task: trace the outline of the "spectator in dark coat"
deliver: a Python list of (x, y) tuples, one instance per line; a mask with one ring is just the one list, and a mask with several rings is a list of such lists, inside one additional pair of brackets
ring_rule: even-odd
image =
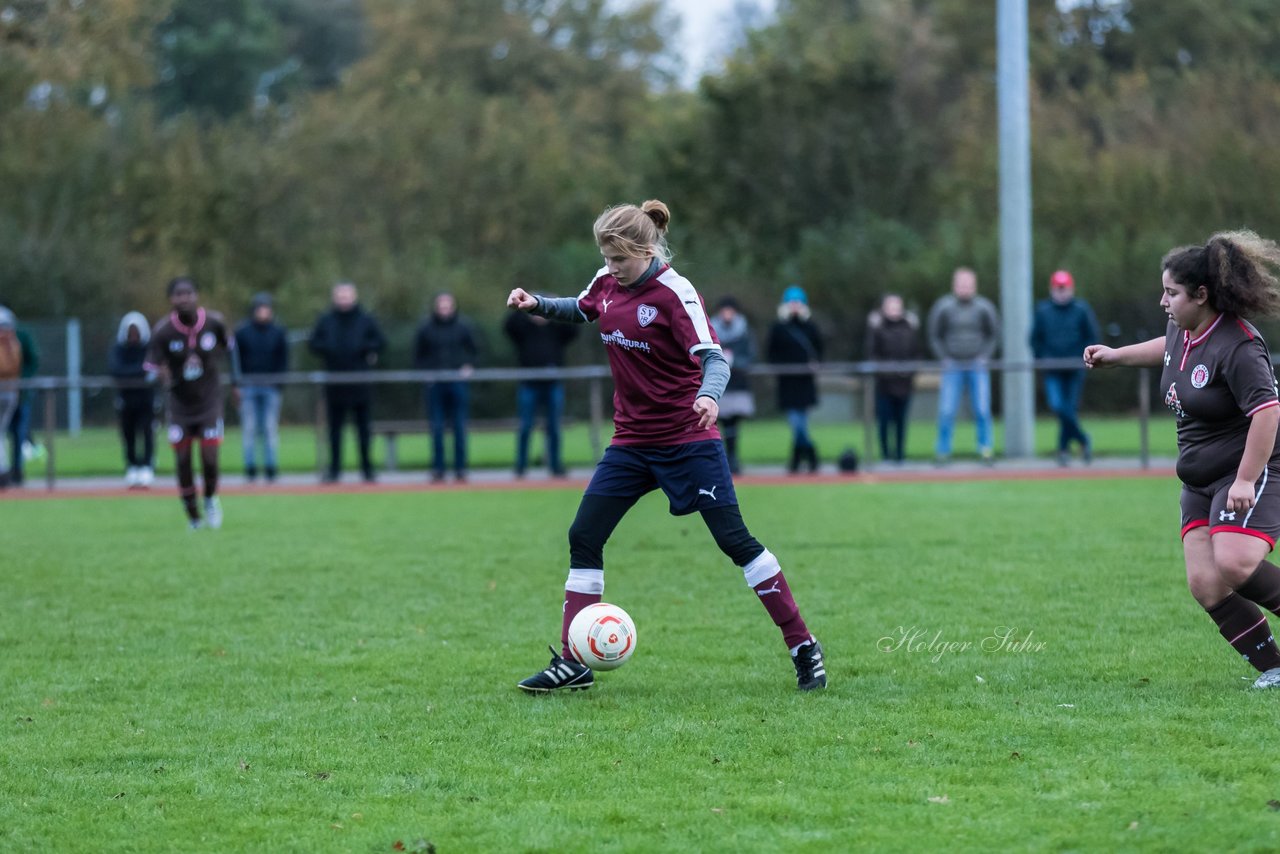
[(478, 354), (476, 335), (470, 323), (458, 314), (456, 300), (452, 294), (442, 293), (436, 296), (432, 313), (417, 329), (414, 347), (414, 366), (419, 369), (458, 371), (460, 379), (428, 383), (424, 389), (424, 397), (432, 434), (432, 480), (442, 481), (445, 473), (445, 433), (447, 424), (453, 433), (454, 473), (457, 480), (465, 480), (467, 469), (467, 447), (466, 436), (469, 401), (469, 387), (465, 380), (473, 370)]
[(751, 385), (750, 371), (756, 357), (755, 346), (747, 320), (737, 300), (730, 295), (719, 300), (710, 322), (720, 342), (723, 354), (731, 369), (730, 379), (719, 401), (719, 425), (731, 473), (736, 475), (740, 470), (738, 447), (741, 420), (755, 415), (755, 405)]
[[(818, 329), (812, 321), (806, 293), (799, 286), (793, 285), (784, 290), (778, 310), (778, 319), (771, 328), (768, 347), (769, 362), (779, 365), (808, 365), (815, 370), (822, 357), (822, 344)], [(792, 473), (798, 472), (802, 464), (811, 472), (818, 470), (817, 452), (808, 430), (807, 410), (817, 405), (818, 399), (815, 377), (813, 371), (778, 376), (777, 390), (778, 406), (785, 414), (792, 431), (792, 446), (788, 469)]]
[(120, 322), (116, 341), (109, 352), (109, 374), (123, 385), (117, 390), (116, 405), (126, 465), (125, 484), (131, 488), (148, 488), (154, 480), (154, 444), (155, 402), (154, 387), (141, 384), (155, 380), (155, 374), (144, 366), (151, 335), (151, 328), (144, 315), (135, 311), (125, 315)]
[[(1035, 358), (1069, 358), (1079, 361), (1085, 347), (1099, 340), (1100, 332), (1095, 315), (1088, 303), (1075, 297), (1074, 280), (1070, 272), (1061, 269), (1052, 274), (1050, 281), (1050, 298), (1037, 303), (1031, 334), (1031, 346)], [(1042, 371), (1041, 375), (1047, 404), (1059, 420), (1058, 459), (1060, 465), (1067, 465), (1070, 458), (1070, 442), (1078, 442), (1085, 463), (1092, 461), (1092, 441), (1080, 424), (1077, 413), (1086, 370), (1082, 367), (1077, 369), (1058, 369)]]
[(281, 387), (256, 381), (258, 375), (283, 374), (289, 370), (289, 354), (286, 329), (275, 321), (273, 302), (269, 294), (259, 293), (252, 299), (250, 316), (235, 330), (236, 346), (240, 357), (242, 382), (240, 408), (243, 437), (244, 472), (247, 480), (253, 481), (257, 474), (256, 448), (258, 437), (262, 438), (264, 471), (267, 481), (274, 481), (278, 472), (279, 424), (281, 402)]
[[(17, 407), (9, 423), (11, 463), (10, 470), (11, 484), (21, 485), (24, 481), (26, 451), (31, 442), (30, 435), (30, 425), (33, 394), (32, 389), (25, 389), (19, 393)], [(22, 363), (20, 379), (26, 380), (36, 376), (39, 366), (39, 352), (31, 332), (20, 322), (15, 330), (21, 352)]]
[[(17, 334), (17, 323), (15, 315), (6, 307), (0, 305), (0, 383), (7, 383), (21, 379), (22, 361), (22, 349)], [(6, 488), (12, 483), (10, 471), (10, 458), (7, 442), (10, 422), (18, 406), (19, 394), (17, 390), (12, 388), (0, 388), (0, 489)]]
[[(366, 371), (375, 367), (386, 340), (375, 318), (359, 306), (356, 286), (351, 283), (339, 283), (332, 290), (333, 308), (318, 318), (309, 342), (310, 349), (321, 358), (328, 373)], [(330, 464), (324, 480), (332, 483), (340, 477), (342, 425), (347, 412), (351, 412), (355, 421), (363, 476), (367, 483), (376, 479), (371, 458), (371, 413), (372, 391), (369, 383), (351, 383), (326, 386), (327, 413), (330, 444)]]
[[(919, 318), (913, 313), (906, 311), (902, 298), (896, 294), (886, 294), (879, 309), (868, 314), (865, 359), (874, 363), (920, 360), (923, 356)], [(904, 461), (907, 418), (914, 382), (914, 372), (877, 373), (875, 379), (875, 406), (882, 460), (897, 462)]]
[[(516, 392), (519, 420), (515, 467), (515, 475), (523, 478), (528, 466), (530, 440), (539, 408), (545, 413), (547, 466), (554, 477), (563, 477), (566, 473), (561, 454), (561, 418), (564, 406), (564, 390), (562, 381), (551, 379), (521, 381)], [(516, 351), (518, 364), (525, 368), (546, 368), (563, 366), (565, 350), (579, 333), (576, 324), (552, 323), (542, 316), (518, 311), (509, 314), (503, 329)]]

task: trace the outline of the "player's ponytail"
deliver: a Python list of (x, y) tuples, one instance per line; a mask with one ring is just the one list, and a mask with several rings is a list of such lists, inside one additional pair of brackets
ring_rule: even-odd
[(666, 234), (670, 220), (670, 212), (668, 207), (662, 202), (658, 200), (646, 200), (641, 207), (642, 212), (652, 220), (657, 229), (660, 234)]
[(663, 201), (649, 200), (639, 207), (629, 204), (612, 207), (603, 212), (596, 220), (593, 228), (596, 244), (603, 248), (612, 248), (629, 257), (656, 257), (663, 262), (670, 262), (671, 254), (665, 236), (671, 213)]

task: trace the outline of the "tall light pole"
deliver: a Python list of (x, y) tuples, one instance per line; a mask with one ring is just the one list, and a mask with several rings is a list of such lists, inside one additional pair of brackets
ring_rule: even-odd
[[(997, 0), (997, 67), (999, 134), (1000, 230), (1000, 297), (1003, 322), (1002, 352), (1004, 361), (1023, 366), (1031, 361), (1029, 340), (1032, 288), (1032, 254), (1028, 35), (1026, 0)], [(1028, 369), (1014, 367), (1003, 371), (1003, 409), (1005, 452), (1008, 457), (1031, 457), (1034, 452), (1034, 374)]]

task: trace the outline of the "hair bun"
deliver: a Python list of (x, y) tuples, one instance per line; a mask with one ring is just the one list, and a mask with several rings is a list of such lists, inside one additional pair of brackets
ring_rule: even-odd
[(670, 212), (667, 206), (662, 202), (658, 200), (647, 200), (642, 204), (641, 209), (654, 223), (658, 229), (660, 233), (666, 232), (670, 220)]

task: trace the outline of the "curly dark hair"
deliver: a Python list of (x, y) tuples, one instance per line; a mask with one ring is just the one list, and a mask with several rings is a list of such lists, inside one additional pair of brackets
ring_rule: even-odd
[(1242, 317), (1271, 316), (1280, 315), (1280, 279), (1276, 276), (1280, 265), (1280, 245), (1248, 230), (1215, 233), (1205, 244), (1177, 248), (1164, 255), (1162, 269), (1167, 270), (1173, 280), (1193, 293), (1203, 286), (1207, 291), (1209, 305), (1217, 311), (1235, 314)]

